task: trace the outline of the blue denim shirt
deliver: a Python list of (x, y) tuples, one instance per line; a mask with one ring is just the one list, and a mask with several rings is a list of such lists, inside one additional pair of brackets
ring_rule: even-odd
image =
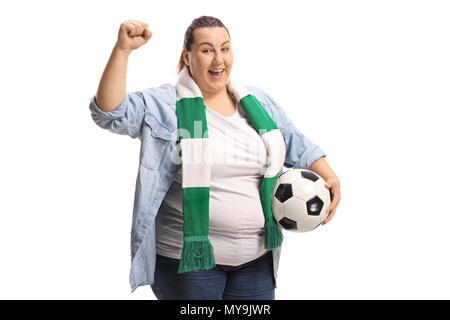
[[(158, 87), (149, 88), (141, 91), (127, 93), (124, 99), (116, 109), (106, 112), (102, 111), (95, 102), (95, 95), (91, 99), (89, 107), (92, 118), (97, 125), (114, 133), (141, 139), (139, 169), (136, 184), (131, 235), (131, 269), (129, 279), (133, 293), (139, 286), (153, 284), (156, 258), (155, 217), (181, 163), (174, 163), (172, 152), (178, 151), (177, 145), (176, 88), (173, 84), (164, 84)], [(285, 113), (270, 95), (253, 86), (246, 86), (249, 91), (257, 98), (281, 131), (286, 145), (286, 154), (284, 168), (309, 168), (314, 161), (325, 155), (321, 148), (313, 143), (299, 131), (287, 117)], [(273, 250), (274, 276), (276, 282), (281, 247)]]

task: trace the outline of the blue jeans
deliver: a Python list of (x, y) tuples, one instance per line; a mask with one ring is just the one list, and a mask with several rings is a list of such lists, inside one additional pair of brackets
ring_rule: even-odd
[(273, 275), (273, 264), (272, 251), (269, 251), (260, 257), (254, 260), (238, 266), (221, 265), (217, 264), (213, 269), (193, 271), (179, 274), (177, 272), (180, 260), (157, 255), (156, 259), (155, 274), (155, 279), (151, 287), (156, 297), (160, 300), (274, 300), (275, 281)]

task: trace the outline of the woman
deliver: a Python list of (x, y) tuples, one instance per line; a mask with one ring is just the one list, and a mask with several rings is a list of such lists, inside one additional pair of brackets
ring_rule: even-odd
[[(129, 281), (133, 292), (138, 286), (150, 284), (157, 299), (273, 299), (281, 245), (281, 234), (263, 201), (265, 181), (268, 191), (281, 166), (275, 167), (277, 157), (282, 159), (281, 164), (289, 168), (308, 168), (324, 178), (333, 198), (325, 224), (333, 217), (340, 199), (340, 186), (338, 178), (326, 162), (324, 152), (309, 140), (295, 127), (272, 97), (256, 87), (239, 85), (230, 78), (233, 61), (230, 34), (220, 20), (209, 16), (202, 16), (192, 22), (186, 32), (178, 69), (179, 76), (176, 86), (170, 84), (126, 94), (126, 73), (129, 54), (147, 42), (153, 36), (146, 23), (128, 20), (121, 24), (117, 41), (101, 79), (96, 96), (91, 99), (90, 108), (93, 120), (101, 127), (115, 133), (126, 134), (142, 141), (134, 204), (131, 243), (132, 264)], [(200, 120), (200, 135), (192, 138), (186, 128), (191, 125), (195, 133), (195, 119)], [(201, 154), (200, 165), (189, 163), (187, 159)], [(257, 116), (250, 110), (259, 110)]]

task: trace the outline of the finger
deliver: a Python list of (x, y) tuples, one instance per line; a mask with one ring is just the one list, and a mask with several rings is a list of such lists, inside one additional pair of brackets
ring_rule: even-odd
[(330, 214), (330, 215), (325, 219), (329, 221), (326, 222), (329, 222), (334, 216), (336, 212), (336, 210), (333, 210)]
[(340, 198), (340, 190), (336, 187), (334, 186), (329, 189), (330, 197), (331, 202), (334, 203), (339, 202)]
[(332, 214), (332, 213), (336, 211), (337, 207), (336, 206), (332, 206), (330, 205), (326, 210), (326, 211), (328, 215), (328, 216)]
[(337, 207), (337, 205), (339, 201), (339, 197), (336, 197), (332, 194), (330, 194), (331, 198), (329, 199), (331, 200), (328, 206), (328, 208), (332, 208)]
[(152, 36), (152, 31), (148, 30), (149, 29), (144, 29), (144, 31), (143, 36), (145, 41), (149, 40)]
[(120, 27), (120, 31), (123, 32), (127, 33), (128, 35), (131, 31), (131, 27), (128, 21), (126, 21), (122, 23)]
[(142, 36), (144, 32), (144, 24), (142, 22), (138, 21), (136, 21), (138, 28), (138, 32), (137, 34)]
[(141, 34), (140, 28), (141, 28), (140, 24), (138, 23), (139, 22), (133, 21), (128, 22), (133, 26), (133, 33), (131, 35), (133, 36), (137, 36)]
[(329, 190), (331, 196), (334, 197), (335, 193), (335, 189), (332, 185)]
[(330, 221), (333, 217), (336, 211), (334, 208), (333, 210), (327, 217), (322, 224), (324, 225)]
[(335, 193), (334, 189), (336, 188), (333, 188), (331, 184), (327, 182), (326, 184), (325, 182), (325, 186), (328, 190), (330, 196), (330, 200), (333, 201), (335, 197), (334, 196), (334, 191)]
[(333, 197), (333, 198), (328, 207), (329, 208), (336, 208), (339, 203), (339, 197)]
[(337, 193), (333, 194), (333, 198), (331, 200), (331, 204), (333, 204), (336, 208), (339, 203), (341, 198), (340, 193), (336, 192)]
[(137, 27), (137, 35), (143, 35), (144, 29), (145, 29), (144, 27), (144, 23), (140, 21), (133, 21)]
[(328, 216), (337, 209), (336, 208), (335, 206), (329, 206), (331, 207), (327, 208), (326, 213), (327, 211)]
[(125, 31), (127, 32), (128, 36), (133, 36), (135, 33), (136, 28), (135, 25), (130, 22), (126, 22), (125, 25), (126, 30)]

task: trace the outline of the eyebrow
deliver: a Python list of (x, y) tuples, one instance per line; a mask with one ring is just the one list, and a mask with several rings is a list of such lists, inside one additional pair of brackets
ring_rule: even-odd
[[(207, 44), (212, 46), (214, 45), (208, 42), (203, 42), (198, 45), (201, 46), (203, 44)], [(230, 42), (228, 39), (227, 41), (225, 41), (222, 45), (222, 47), (225, 43)]]

